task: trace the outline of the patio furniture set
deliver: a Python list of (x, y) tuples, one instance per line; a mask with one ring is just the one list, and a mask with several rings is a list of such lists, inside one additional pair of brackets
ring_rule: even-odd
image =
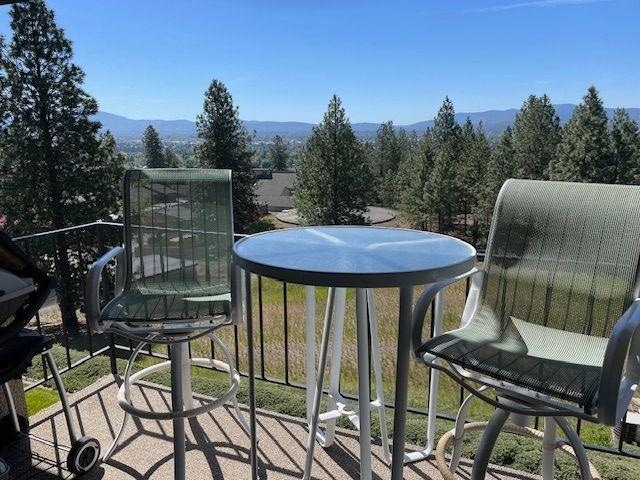
[[(460, 240), (440, 234), (394, 228), (332, 226), (292, 228), (248, 236), (234, 243), (231, 174), (228, 170), (176, 169), (127, 170), (124, 182), (125, 246), (112, 249), (91, 266), (86, 284), (86, 313), (93, 332), (112, 332), (138, 342), (128, 362), (117, 399), (126, 419), (103, 458), (106, 462), (117, 446), (129, 416), (173, 421), (174, 477), (186, 478), (184, 420), (232, 401), (239, 422), (251, 439), (252, 478), (258, 477), (258, 438), (254, 368), (252, 274), (306, 286), (306, 356), (308, 437), (304, 479), (311, 479), (315, 442), (327, 448), (333, 443), (337, 417), (346, 416), (360, 432), (360, 479), (371, 479), (371, 411), (379, 414), (383, 455), (390, 464), (391, 479), (401, 480), (405, 463), (419, 461), (435, 453), (438, 372), (442, 371), (470, 392), (459, 412), (454, 429), (439, 442), (439, 449), (452, 440), (455, 448), (448, 466), (438, 457), (445, 478), (451, 478), (458, 464), (468, 408), (474, 397), (493, 405), (496, 411), (486, 426), (474, 460), (472, 479), (483, 479), (495, 441), (501, 430), (532, 432), (525, 420), (528, 416), (544, 417), (542, 474), (545, 479), (552, 479), (557, 428), (562, 430), (579, 465), (582, 479), (595, 476), (580, 439), (566, 418), (576, 418), (612, 426), (620, 422), (635, 391), (640, 373), (640, 300), (640, 187), (517, 180), (506, 181), (496, 203), (484, 265), (476, 266), (476, 249)], [(392, 448), (387, 437), (378, 334), (374, 298), (374, 288), (399, 288), (399, 304), (395, 404)], [(419, 451), (404, 453), (409, 363), (412, 356), (432, 369), (429, 396), (427, 445)], [(355, 288), (358, 382), (357, 405), (340, 395), (339, 383), (345, 310), (345, 292)], [(216, 332), (220, 327), (246, 324), (248, 353), (249, 419), (239, 410), (236, 395), (241, 380), (232, 356)], [(172, 409), (160, 412), (145, 410), (131, 400), (131, 386), (163, 368), (171, 371)], [(211, 367), (229, 374), (229, 390), (212, 402), (194, 407), (189, 369), (191, 365)], [(444, 287), (463, 279), (470, 279), (470, 290), (458, 330), (443, 332)], [(139, 352), (150, 345), (169, 345), (171, 359), (132, 373)], [(329, 287), (319, 352), (315, 342), (315, 287)], [(225, 360), (189, 357), (190, 340), (207, 336)], [(100, 285), (106, 269), (115, 262), (116, 296), (105, 305), (100, 305)], [(423, 339), (423, 323), (430, 305), (433, 309), (432, 338)], [(320, 412), (326, 366), (330, 364), (327, 411)], [(370, 367), (376, 384), (375, 398), (371, 400)], [(414, 287), (427, 285), (415, 304)], [(505, 424), (510, 416), (520, 429)], [(19, 369), (2, 379), (19, 377)]]

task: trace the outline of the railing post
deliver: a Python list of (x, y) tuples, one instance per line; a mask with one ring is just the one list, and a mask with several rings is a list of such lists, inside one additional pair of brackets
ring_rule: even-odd
[[(102, 222), (97, 220), (96, 225), (96, 245), (99, 257), (107, 251)], [(112, 375), (117, 375), (116, 348), (113, 334), (109, 334), (109, 348), (110, 368)], [(104, 269), (102, 273), (102, 285), (104, 286), (108, 285), (109, 277), (106, 269)], [(103, 286), (103, 300), (104, 302), (105, 290)]]

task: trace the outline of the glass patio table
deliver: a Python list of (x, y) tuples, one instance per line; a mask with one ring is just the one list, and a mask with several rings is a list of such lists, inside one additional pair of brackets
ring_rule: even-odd
[[(399, 306), (394, 431), (393, 449), (392, 458), (392, 480), (402, 479), (404, 462), (404, 444), (411, 337), (411, 318), (414, 286), (434, 283), (464, 274), (475, 266), (476, 250), (465, 242), (445, 235), (406, 229), (362, 226), (324, 226), (296, 228), (265, 232), (247, 237), (237, 242), (233, 249), (233, 263), (245, 271), (249, 390), (251, 441), (251, 462), (253, 479), (257, 478), (257, 456), (253, 338), (253, 324), (251, 298), (251, 273), (296, 284), (331, 287), (350, 287), (356, 289), (357, 355), (359, 378), (360, 451), (361, 479), (371, 479), (369, 349), (367, 335), (367, 288), (399, 288), (400, 299)], [(309, 432), (316, 432), (325, 358), (320, 358), (313, 413)], [(330, 329), (330, 314), (323, 328), (323, 342), (328, 341)], [(316, 435), (310, 434), (308, 446), (311, 458)], [(310, 466), (308, 462), (304, 478), (309, 478)]]

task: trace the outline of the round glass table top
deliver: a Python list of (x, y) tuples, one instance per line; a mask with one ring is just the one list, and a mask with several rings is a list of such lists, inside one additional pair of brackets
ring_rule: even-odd
[(370, 288), (383, 287), (395, 287), (433, 283), (460, 275), (472, 269), (476, 260), (476, 250), (466, 242), (441, 234), (407, 229), (361, 226), (323, 226), (285, 229), (266, 232), (246, 237), (235, 243), (233, 250), (234, 263), (244, 269), (254, 273), (292, 283), (323, 286)]

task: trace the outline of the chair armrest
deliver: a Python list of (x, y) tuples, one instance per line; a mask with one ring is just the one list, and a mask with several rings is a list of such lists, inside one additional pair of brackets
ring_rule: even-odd
[[(428, 285), (418, 299), (412, 313), (412, 348), (415, 355), (419, 357), (418, 350), (422, 344), (422, 331), (425, 317), (428, 309), (434, 300), (437, 294), (445, 287), (466, 278), (482, 272), (476, 268), (474, 268), (469, 271), (456, 277), (432, 284)], [(472, 300), (471, 295), (468, 297), (467, 304)], [(465, 304), (465, 313), (467, 312), (467, 308)]]
[(100, 307), (99, 290), (102, 277), (102, 273), (107, 263), (115, 259), (118, 264), (116, 277), (116, 292), (121, 289), (123, 273), (122, 268), (118, 268), (122, 261), (125, 250), (121, 247), (115, 247), (107, 252), (90, 266), (87, 276), (85, 288), (85, 313), (87, 322), (93, 333), (102, 333), (104, 329), (99, 320), (100, 316)]
[(598, 394), (598, 418), (600, 422), (613, 427), (625, 414), (640, 378), (640, 308), (640, 299), (636, 299), (623, 314), (613, 327), (607, 346), (604, 359)]

